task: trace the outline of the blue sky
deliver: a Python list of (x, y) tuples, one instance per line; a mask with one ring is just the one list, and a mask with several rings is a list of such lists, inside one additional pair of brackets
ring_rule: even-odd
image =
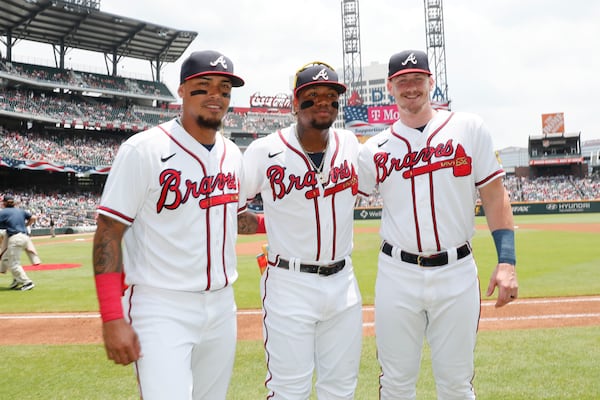
[[(581, 132), (582, 140), (600, 139), (600, 126), (596, 118), (600, 104), (600, 2), (585, 0), (560, 1), (556, 0), (445, 0), (444, 7), (448, 93), (454, 110), (472, 112), (482, 116), (493, 133), (496, 149), (511, 146), (527, 147), (527, 136), (541, 133), (541, 113), (564, 112), (565, 127), (568, 132)], [(246, 80), (246, 87), (234, 90), (232, 105), (247, 106), (250, 95), (258, 91), (267, 96), (289, 91), (290, 78), (301, 65), (314, 60), (324, 61), (339, 69), (343, 66), (340, 0), (232, 0), (220, 2), (137, 0), (102, 0), (100, 10), (183, 30), (192, 30), (200, 33), (188, 50), (217, 49), (232, 58), (237, 73)], [(408, 48), (425, 49), (425, 22), (423, 1), (363, 0), (359, 5), (362, 64), (367, 65), (374, 61), (386, 64), (392, 54)], [(21, 61), (29, 56), (54, 60), (51, 48), (38, 49), (22, 41), (14, 47), (13, 57)], [(105, 71), (104, 58), (74, 51), (68, 55), (74, 65), (97, 65), (99, 71)], [(180, 61), (166, 66), (162, 71), (164, 80), (173, 91), (177, 87)], [(121, 64), (123, 72), (150, 75), (148, 64), (125, 59)]]

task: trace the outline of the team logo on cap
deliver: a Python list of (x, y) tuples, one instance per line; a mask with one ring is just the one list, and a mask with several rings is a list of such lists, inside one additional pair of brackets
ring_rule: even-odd
[(228, 68), (227, 63), (225, 58), (224, 56), (220, 56), (214, 61), (210, 62), (210, 65), (214, 67), (218, 65), (219, 63), (226, 71)]
[(311, 78), (314, 80), (319, 80), (319, 78), (322, 78), (324, 80), (329, 80), (329, 78), (326, 67), (325, 69), (324, 67), (321, 71)]
[(410, 53), (410, 55), (401, 63), (404, 67), (405, 66), (410, 62), (414, 65), (418, 64), (417, 63), (417, 60), (415, 55), (413, 54), (415, 53)]

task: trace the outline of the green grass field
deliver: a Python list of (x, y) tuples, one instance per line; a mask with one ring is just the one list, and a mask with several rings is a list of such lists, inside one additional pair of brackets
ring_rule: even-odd
[[(476, 373), (475, 386), (479, 399), (578, 399), (600, 399), (600, 327), (570, 328), (480, 332), (476, 353)], [(0, 399), (138, 399), (132, 368), (117, 366), (106, 360), (102, 345), (27, 346), (0, 346), (0, 354), (3, 364), (4, 385), (0, 385)], [(600, 232), (534, 229), (528, 228), (526, 224), (583, 224), (600, 222), (600, 214), (516, 217), (518, 271), (521, 297), (600, 295), (600, 282), (598, 271), (600, 264)], [(35, 242), (44, 263), (81, 263), (83, 267), (72, 269), (28, 272), (37, 285), (33, 291), (20, 293), (6, 289), (11, 281), (10, 275), (0, 275), (0, 313), (96, 311), (97, 306), (92, 276), (90, 235), (68, 235), (55, 238), (36, 238)], [(263, 385), (265, 370), (262, 341), (239, 341), (235, 368), (228, 399), (252, 400), (264, 398), (266, 391)], [(377, 233), (356, 233), (353, 256), (355, 268), (365, 304), (372, 304), (379, 239)], [(240, 309), (260, 307), (258, 288), (259, 275), (254, 255), (239, 255), (240, 278), (235, 286), (237, 303)], [(377, 399), (378, 371), (373, 337), (364, 340), (359, 383), (355, 399), (364, 400)], [(477, 261), (484, 290), (495, 263), (495, 250), (488, 230), (478, 230), (473, 240), (474, 253)], [(436, 398), (428, 352), (424, 352), (422, 373), (418, 385), (418, 400)], [(266, 242), (263, 235), (239, 237), (241, 242)], [(377, 227), (380, 221), (358, 221), (356, 227)], [(485, 224), (484, 220), (478, 217), (477, 224)]]

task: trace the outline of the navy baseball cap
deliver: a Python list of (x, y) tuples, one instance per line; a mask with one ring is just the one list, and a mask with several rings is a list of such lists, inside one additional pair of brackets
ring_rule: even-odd
[(429, 66), (427, 54), (425, 52), (417, 50), (407, 50), (393, 55), (389, 60), (388, 79), (407, 73), (424, 73), (428, 75), (432, 75)]
[(233, 73), (234, 69), (232, 61), (227, 57), (219, 52), (211, 50), (193, 52), (182, 64), (180, 74), (180, 84), (190, 79), (206, 75), (221, 75), (226, 76), (231, 79), (233, 87), (240, 87), (244, 85), (244, 80)]
[(14, 197), (7, 195), (8, 196), (4, 196), (3, 201), (6, 205), (8, 207), (10, 207), (14, 205)]
[(294, 96), (297, 96), (298, 91), (312, 85), (325, 85), (330, 86), (336, 90), (340, 95), (346, 92), (347, 88), (344, 84), (339, 82), (337, 73), (333, 69), (333, 68), (325, 63), (316, 61), (305, 65), (296, 73), (294, 87)]

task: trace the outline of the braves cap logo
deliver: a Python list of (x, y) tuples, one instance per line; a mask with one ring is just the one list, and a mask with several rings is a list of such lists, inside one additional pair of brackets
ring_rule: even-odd
[(210, 61), (210, 65), (214, 67), (218, 65), (219, 63), (226, 71), (228, 68), (227, 63), (225, 58), (223, 57), (225, 56), (220, 56), (215, 60), (211, 62)]
[(414, 65), (418, 64), (417, 63), (417, 59), (414, 53), (410, 53), (410, 55), (401, 63), (404, 67), (405, 66), (410, 62)]
[(244, 85), (243, 79), (238, 76), (233, 74), (234, 70), (234, 64), (230, 59), (221, 53), (213, 50), (195, 51), (182, 63), (180, 74), (180, 84), (190, 79), (206, 75), (220, 75), (230, 78), (233, 87), (240, 87)]
[(346, 90), (346, 86), (342, 83), (338, 81), (338, 76), (333, 67), (323, 62), (315, 61), (302, 66), (296, 73), (296, 78), (294, 84), (294, 96), (297, 96), (299, 90), (312, 85), (325, 85), (331, 87), (339, 93), (337, 94), (343, 94)]
[(324, 80), (329, 80), (329, 77), (327, 72), (327, 68), (322, 68), (317, 74), (312, 77), (313, 80), (319, 80), (319, 78), (323, 79)]
[(430, 76), (433, 75), (429, 69), (428, 57), (425, 52), (417, 50), (406, 50), (391, 56), (388, 67), (388, 80), (399, 75), (409, 73), (424, 73)]

